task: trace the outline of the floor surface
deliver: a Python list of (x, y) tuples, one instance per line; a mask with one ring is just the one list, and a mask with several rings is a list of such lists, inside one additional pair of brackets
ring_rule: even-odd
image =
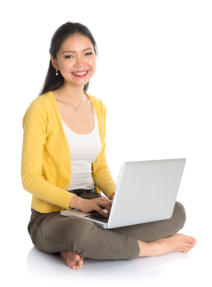
[[(83, 267), (79, 270), (73, 270), (67, 267), (60, 256), (46, 254), (39, 251), (33, 246), (26, 232), (26, 226), (23, 226), (21, 232), (18, 232), (19, 227), (17, 226), (16, 238), (17, 246), (10, 250), (3, 250), (4, 254), (5, 270), (3, 276), (6, 276), (7, 281), (18, 282), (28, 282), (32, 286), (43, 286), (46, 281), (53, 286), (57, 286), (61, 283), (70, 284), (75, 283), (79, 286), (116, 286), (120, 284), (128, 287), (130, 283), (134, 286), (157, 286), (160, 282), (164, 286), (186, 286), (186, 284), (192, 284), (199, 287), (201, 283), (207, 286), (212, 286), (212, 282), (210, 274), (211, 270), (211, 263), (210, 234), (205, 232), (209, 229), (204, 227), (209, 226), (210, 218), (206, 216), (207, 208), (201, 211), (201, 216), (198, 216), (197, 207), (195, 203), (187, 208), (187, 221), (185, 227), (179, 232), (194, 236), (197, 240), (196, 246), (188, 253), (173, 253), (161, 256), (152, 257), (138, 258), (133, 260), (101, 261), (85, 259)], [(206, 219), (202, 221), (205, 216)]]

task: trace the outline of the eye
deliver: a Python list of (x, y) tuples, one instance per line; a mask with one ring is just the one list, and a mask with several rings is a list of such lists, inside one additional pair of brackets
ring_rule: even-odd
[(84, 55), (92, 55), (94, 53), (91, 52), (89, 52)]
[(71, 55), (66, 55), (68, 56), (64, 56), (64, 58), (69, 58), (74, 56)]

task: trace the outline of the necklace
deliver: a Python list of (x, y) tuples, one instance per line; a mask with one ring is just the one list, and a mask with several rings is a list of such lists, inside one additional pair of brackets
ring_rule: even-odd
[(61, 102), (69, 104), (71, 104), (75, 110), (76, 111), (78, 111), (78, 109), (81, 103), (83, 97), (83, 93), (80, 100), (77, 106), (76, 107), (73, 105), (74, 104), (68, 101), (64, 101), (63, 98), (62, 100), (59, 94), (57, 94), (59, 93), (55, 91), (59, 98)]

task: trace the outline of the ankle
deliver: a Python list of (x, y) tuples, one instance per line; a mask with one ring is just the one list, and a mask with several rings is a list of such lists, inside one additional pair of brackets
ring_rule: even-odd
[(140, 250), (139, 253), (138, 257), (147, 256), (146, 254), (147, 254), (148, 247), (148, 243), (140, 240), (137, 240), (139, 247)]
[(137, 239), (138, 243), (140, 250), (138, 257), (154, 256), (158, 255), (159, 251), (161, 247), (160, 247), (162, 242), (155, 241), (151, 242), (145, 242), (140, 240), (138, 240)]

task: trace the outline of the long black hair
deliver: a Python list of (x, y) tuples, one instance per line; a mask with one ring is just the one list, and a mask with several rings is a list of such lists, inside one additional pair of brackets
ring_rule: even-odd
[[(67, 22), (66, 23), (60, 26), (55, 32), (51, 40), (51, 43), (49, 51), (50, 55), (55, 59), (56, 59), (56, 55), (60, 48), (64, 40), (71, 35), (76, 34), (80, 34), (89, 38), (93, 46), (95, 54), (97, 55), (97, 48), (96, 43), (93, 37), (93, 36), (87, 27), (79, 23)], [(39, 95), (39, 96), (46, 92), (60, 88), (63, 84), (64, 83), (64, 79), (60, 72), (58, 70), (58, 76), (56, 76), (56, 72), (50, 60), (49, 65), (49, 66), (46, 77), (44, 82), (43, 87)], [(84, 87), (83, 91), (87, 91), (89, 85), (89, 81)]]

